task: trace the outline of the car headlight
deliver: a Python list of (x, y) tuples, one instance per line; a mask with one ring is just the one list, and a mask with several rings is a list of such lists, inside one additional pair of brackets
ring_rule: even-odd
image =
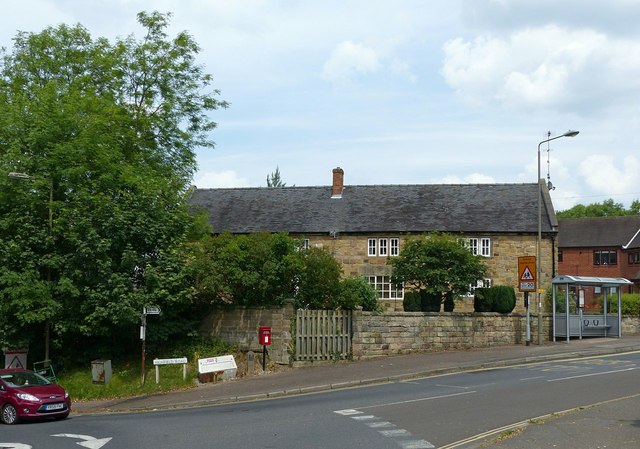
[(69, 393), (65, 391), (65, 397), (64, 395), (65, 399), (68, 398), (69, 398)]
[(16, 396), (21, 399), (24, 400), (34, 402), (40, 402), (40, 399), (30, 394), (24, 393), (16, 393)]

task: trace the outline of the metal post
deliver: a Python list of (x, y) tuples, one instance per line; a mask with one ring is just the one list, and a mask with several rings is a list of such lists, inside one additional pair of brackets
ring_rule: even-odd
[(142, 316), (141, 335), (142, 342), (141, 347), (141, 383), (144, 387), (145, 381), (145, 358), (146, 326), (146, 314), (143, 312)]
[[(537, 149), (537, 182), (538, 194), (537, 207), (538, 211), (537, 249), (536, 280), (536, 284), (538, 307), (538, 345), (542, 345), (542, 336), (543, 332), (542, 327), (543, 323), (542, 310), (541, 287), (541, 268), (542, 262), (541, 258), (542, 234), (542, 185), (545, 184), (540, 182), (541, 168), (541, 158), (540, 149), (542, 144), (564, 137), (573, 137), (577, 135), (579, 131), (570, 130), (559, 136), (550, 137), (550, 132), (548, 132), (548, 138), (539, 143)], [(567, 334), (569, 333), (567, 328)]]
[(529, 296), (529, 292), (527, 291), (528, 292), (524, 292), (524, 296), (526, 311), (526, 346), (529, 346), (531, 342), (530, 321), (530, 315)]

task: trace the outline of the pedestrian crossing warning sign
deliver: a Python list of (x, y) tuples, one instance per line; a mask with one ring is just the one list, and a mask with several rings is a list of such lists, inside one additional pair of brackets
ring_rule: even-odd
[(522, 257), (518, 257), (518, 287), (521, 292), (536, 292), (536, 257), (532, 256), (524, 256)]
[(530, 270), (528, 266), (527, 265), (521, 275), (521, 280), (533, 280), (535, 279)]

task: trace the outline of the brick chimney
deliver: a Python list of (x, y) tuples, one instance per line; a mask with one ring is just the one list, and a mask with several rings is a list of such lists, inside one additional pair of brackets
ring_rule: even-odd
[(339, 167), (333, 169), (333, 179), (332, 194), (332, 198), (341, 198), (344, 187), (344, 170)]

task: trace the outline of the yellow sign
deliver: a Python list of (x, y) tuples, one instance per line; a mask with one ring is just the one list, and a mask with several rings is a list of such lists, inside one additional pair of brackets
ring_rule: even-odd
[(536, 292), (536, 256), (523, 256), (518, 258), (518, 287), (521, 292)]

